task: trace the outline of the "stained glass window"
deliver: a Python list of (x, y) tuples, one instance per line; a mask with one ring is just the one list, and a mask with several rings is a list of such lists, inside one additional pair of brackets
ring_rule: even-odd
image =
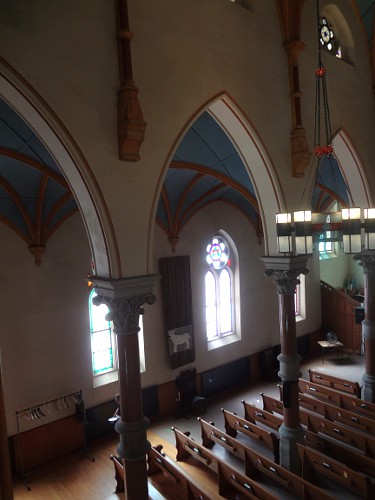
[(212, 340), (217, 339), (234, 331), (233, 296), (233, 274), (231, 269), (230, 250), (228, 243), (221, 236), (215, 236), (206, 247), (206, 259), (209, 269), (205, 275), (206, 324), (207, 339)]
[(336, 57), (341, 58), (341, 49), (338, 41), (335, 36), (334, 30), (325, 17), (321, 17), (319, 23), (319, 41), (323, 48), (329, 52), (333, 53)]
[(98, 375), (107, 372), (116, 368), (114, 342), (114, 337), (112, 333), (112, 326), (110, 321), (106, 319), (109, 309), (105, 304), (98, 305), (94, 305), (93, 300), (96, 295), (95, 290), (92, 290), (89, 297), (89, 304), (90, 326), (91, 339), (92, 361), (94, 375)]

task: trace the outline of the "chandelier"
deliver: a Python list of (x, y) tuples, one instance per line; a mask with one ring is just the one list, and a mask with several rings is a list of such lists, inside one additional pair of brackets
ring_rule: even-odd
[[(326, 78), (326, 71), (321, 59), (321, 47), (326, 46), (330, 51), (335, 45), (334, 35), (326, 19), (319, 16), (319, 4), (317, 0), (318, 52), (318, 65), (315, 71), (316, 84), (315, 89), (315, 116), (314, 139), (314, 156), (318, 161), (318, 168), (321, 161), (324, 157), (335, 159), (332, 143), (332, 135)], [(276, 213), (276, 228), (278, 252), (288, 254), (311, 254), (313, 250), (313, 231), (322, 229), (325, 225), (312, 222), (313, 216), (310, 210), (300, 210), (293, 213)], [(375, 249), (375, 208), (365, 208), (363, 212), (363, 221), (361, 215), (361, 209), (356, 207), (342, 208), (335, 224), (335, 229), (341, 232), (344, 253), (352, 254), (361, 252), (363, 247), (370, 250)]]

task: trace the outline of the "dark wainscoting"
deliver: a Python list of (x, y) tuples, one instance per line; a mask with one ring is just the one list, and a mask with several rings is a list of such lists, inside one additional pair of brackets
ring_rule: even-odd
[(28, 431), (23, 432), (10, 438), (10, 452), (13, 471), (20, 475), (33, 469), (41, 465), (48, 463), (52, 460), (72, 452), (85, 449), (85, 442), (84, 425), (73, 415), (68, 417), (49, 423)]
[(201, 391), (204, 396), (209, 397), (247, 382), (250, 380), (250, 359), (246, 357), (202, 373), (201, 376)]
[(297, 338), (297, 351), (300, 356), (301, 356), (302, 360), (310, 356), (310, 334), (306, 334), (302, 336)]
[[(91, 408), (86, 411), (87, 422), (86, 429), (86, 435), (88, 441), (114, 432), (114, 423), (108, 422), (108, 418), (113, 415), (117, 407), (115, 400), (113, 400)], [(149, 418), (150, 418), (159, 414), (159, 408), (158, 387), (156, 385), (142, 389), (142, 396), (143, 414)]]

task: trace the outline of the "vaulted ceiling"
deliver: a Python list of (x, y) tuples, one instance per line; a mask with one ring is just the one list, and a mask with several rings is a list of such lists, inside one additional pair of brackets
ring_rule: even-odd
[(39, 264), (47, 241), (61, 224), (78, 209), (68, 185), (55, 162), (40, 140), (30, 128), (8, 104), (0, 99), (0, 221), (7, 225), (23, 239), (34, 255), (36, 263)]
[[(203, 207), (220, 201), (237, 209), (248, 219), (260, 240), (262, 231), (257, 199), (248, 174), (235, 147), (213, 118), (206, 111), (196, 120), (179, 145), (166, 176), (157, 212), (157, 223), (164, 229), (174, 249), (184, 225)], [(78, 210), (77, 205), (63, 176), (54, 160), (37, 136), (8, 104), (0, 99), (0, 221), (10, 227), (23, 239), (34, 255), (38, 265), (48, 240), (64, 221)], [(335, 197), (344, 203), (349, 203), (346, 187), (333, 158), (321, 163), (317, 178), (318, 185), (313, 198), (314, 209), (321, 210), (328, 207)], [(367, 36), (370, 54), (373, 48), (375, 0), (355, 0)]]

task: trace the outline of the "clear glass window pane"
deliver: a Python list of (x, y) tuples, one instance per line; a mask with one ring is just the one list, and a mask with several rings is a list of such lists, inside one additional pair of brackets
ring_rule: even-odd
[(104, 371), (112, 370), (114, 367), (113, 341), (112, 336), (111, 323), (105, 318), (109, 311), (108, 307), (104, 304), (97, 306), (93, 304), (93, 300), (96, 295), (94, 290), (90, 293), (89, 302), (90, 327), (91, 333), (91, 345), (93, 365), (93, 373), (96, 375)]
[(102, 351), (106, 349), (110, 349), (111, 347), (111, 336), (110, 331), (106, 331), (98, 332), (94, 332), (92, 335), (92, 348), (93, 352)]
[(212, 272), (208, 271), (205, 276), (205, 286), (206, 308), (206, 326), (207, 338), (211, 339), (217, 336), (217, 316), (216, 297), (216, 293), (215, 278)]
[(113, 364), (112, 351), (111, 349), (106, 349), (108, 350), (100, 351), (93, 353), (93, 358), (94, 372), (97, 373), (107, 370), (111, 369)]
[(104, 303), (98, 306), (92, 305), (91, 310), (91, 332), (96, 331), (105, 330), (109, 328), (109, 321), (105, 319), (105, 318), (108, 313), (108, 308)]
[(231, 288), (231, 280), (229, 272), (225, 268), (220, 275), (220, 333), (226, 333), (232, 331), (232, 310), (231, 295), (232, 297)]

